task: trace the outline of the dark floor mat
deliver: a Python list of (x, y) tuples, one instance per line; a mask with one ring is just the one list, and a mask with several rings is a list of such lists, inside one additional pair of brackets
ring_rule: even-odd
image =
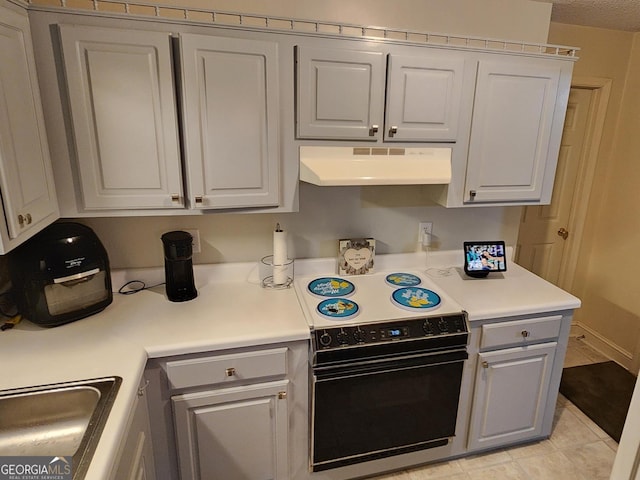
[(615, 440), (619, 443), (624, 423), (631, 399), (636, 379), (633, 375), (613, 361), (567, 368), (563, 370), (560, 388), (560, 392), (566, 397)]

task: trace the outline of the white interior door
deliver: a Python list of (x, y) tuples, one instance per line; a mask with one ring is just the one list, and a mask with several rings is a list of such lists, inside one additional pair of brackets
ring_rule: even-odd
[(570, 94), (551, 204), (542, 206), (527, 206), (523, 211), (519, 232), (516, 262), (536, 274), (555, 284), (559, 284), (561, 269), (567, 243), (573, 232), (569, 231), (574, 202), (581, 200), (574, 198), (576, 184), (580, 171), (580, 166), (585, 154), (585, 141), (587, 137), (590, 113), (592, 109), (594, 90), (583, 88), (572, 88)]

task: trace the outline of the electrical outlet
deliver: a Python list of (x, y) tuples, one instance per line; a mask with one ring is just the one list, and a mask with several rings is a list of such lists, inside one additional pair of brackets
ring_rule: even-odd
[(185, 231), (192, 235), (193, 240), (192, 245), (192, 252), (195, 253), (200, 253), (201, 251), (201, 245), (200, 241), (199, 230), (195, 229), (186, 229), (183, 231)]
[(420, 222), (419, 224), (418, 241), (424, 245), (429, 246), (431, 242), (431, 239), (433, 224), (432, 222)]

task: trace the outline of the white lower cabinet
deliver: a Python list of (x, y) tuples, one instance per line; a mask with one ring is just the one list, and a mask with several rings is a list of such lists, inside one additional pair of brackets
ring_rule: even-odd
[(542, 316), (523, 317), (499, 320), (490, 320), (472, 328), (471, 354), (476, 359), (475, 370), (475, 382), (469, 426), (468, 451), (476, 451), (505, 446), (525, 441), (541, 439), (550, 435), (571, 321), (571, 315), (559, 312)]
[(479, 449), (493, 447), (531, 438), (542, 435), (544, 414), (557, 344), (553, 342), (543, 344), (512, 348), (479, 354), (476, 375), (476, 382), (469, 437), (469, 449)]
[(172, 396), (181, 479), (224, 480), (222, 479), (276, 480), (288, 478), (288, 457), (287, 453), (288, 433), (287, 409), (288, 380)]
[(155, 480), (156, 478), (153, 452), (152, 447), (149, 416), (146, 399), (145, 387), (141, 386), (135, 401), (133, 416), (125, 442), (121, 450), (121, 454), (118, 465), (112, 478), (114, 480)]
[(296, 342), (223, 350), (198, 354), (191, 354), (149, 360), (144, 377), (149, 379), (149, 409), (154, 422), (151, 427), (158, 480), (300, 480), (307, 478), (309, 466), (308, 399), (308, 340)]

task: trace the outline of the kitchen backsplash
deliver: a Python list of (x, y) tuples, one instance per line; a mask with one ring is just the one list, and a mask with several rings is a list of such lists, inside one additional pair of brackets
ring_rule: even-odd
[(194, 264), (257, 261), (263, 256), (272, 253), (273, 226), (278, 222), (288, 231), (288, 252), (294, 259), (336, 256), (339, 238), (372, 237), (376, 239), (377, 254), (413, 252), (422, 248), (418, 243), (418, 222), (433, 221), (433, 250), (461, 249), (463, 240), (504, 240), (507, 245), (515, 245), (521, 213), (521, 207), (496, 207), (449, 209), (432, 204), (421, 186), (377, 187), (321, 187), (300, 183), (300, 209), (298, 213), (274, 214), (233, 214), (215, 213), (193, 216), (114, 218), (86, 218), (79, 221), (92, 227), (104, 244), (110, 257), (112, 268), (137, 268), (163, 265), (161, 236), (164, 232), (179, 229), (199, 229), (201, 252), (194, 254)]

